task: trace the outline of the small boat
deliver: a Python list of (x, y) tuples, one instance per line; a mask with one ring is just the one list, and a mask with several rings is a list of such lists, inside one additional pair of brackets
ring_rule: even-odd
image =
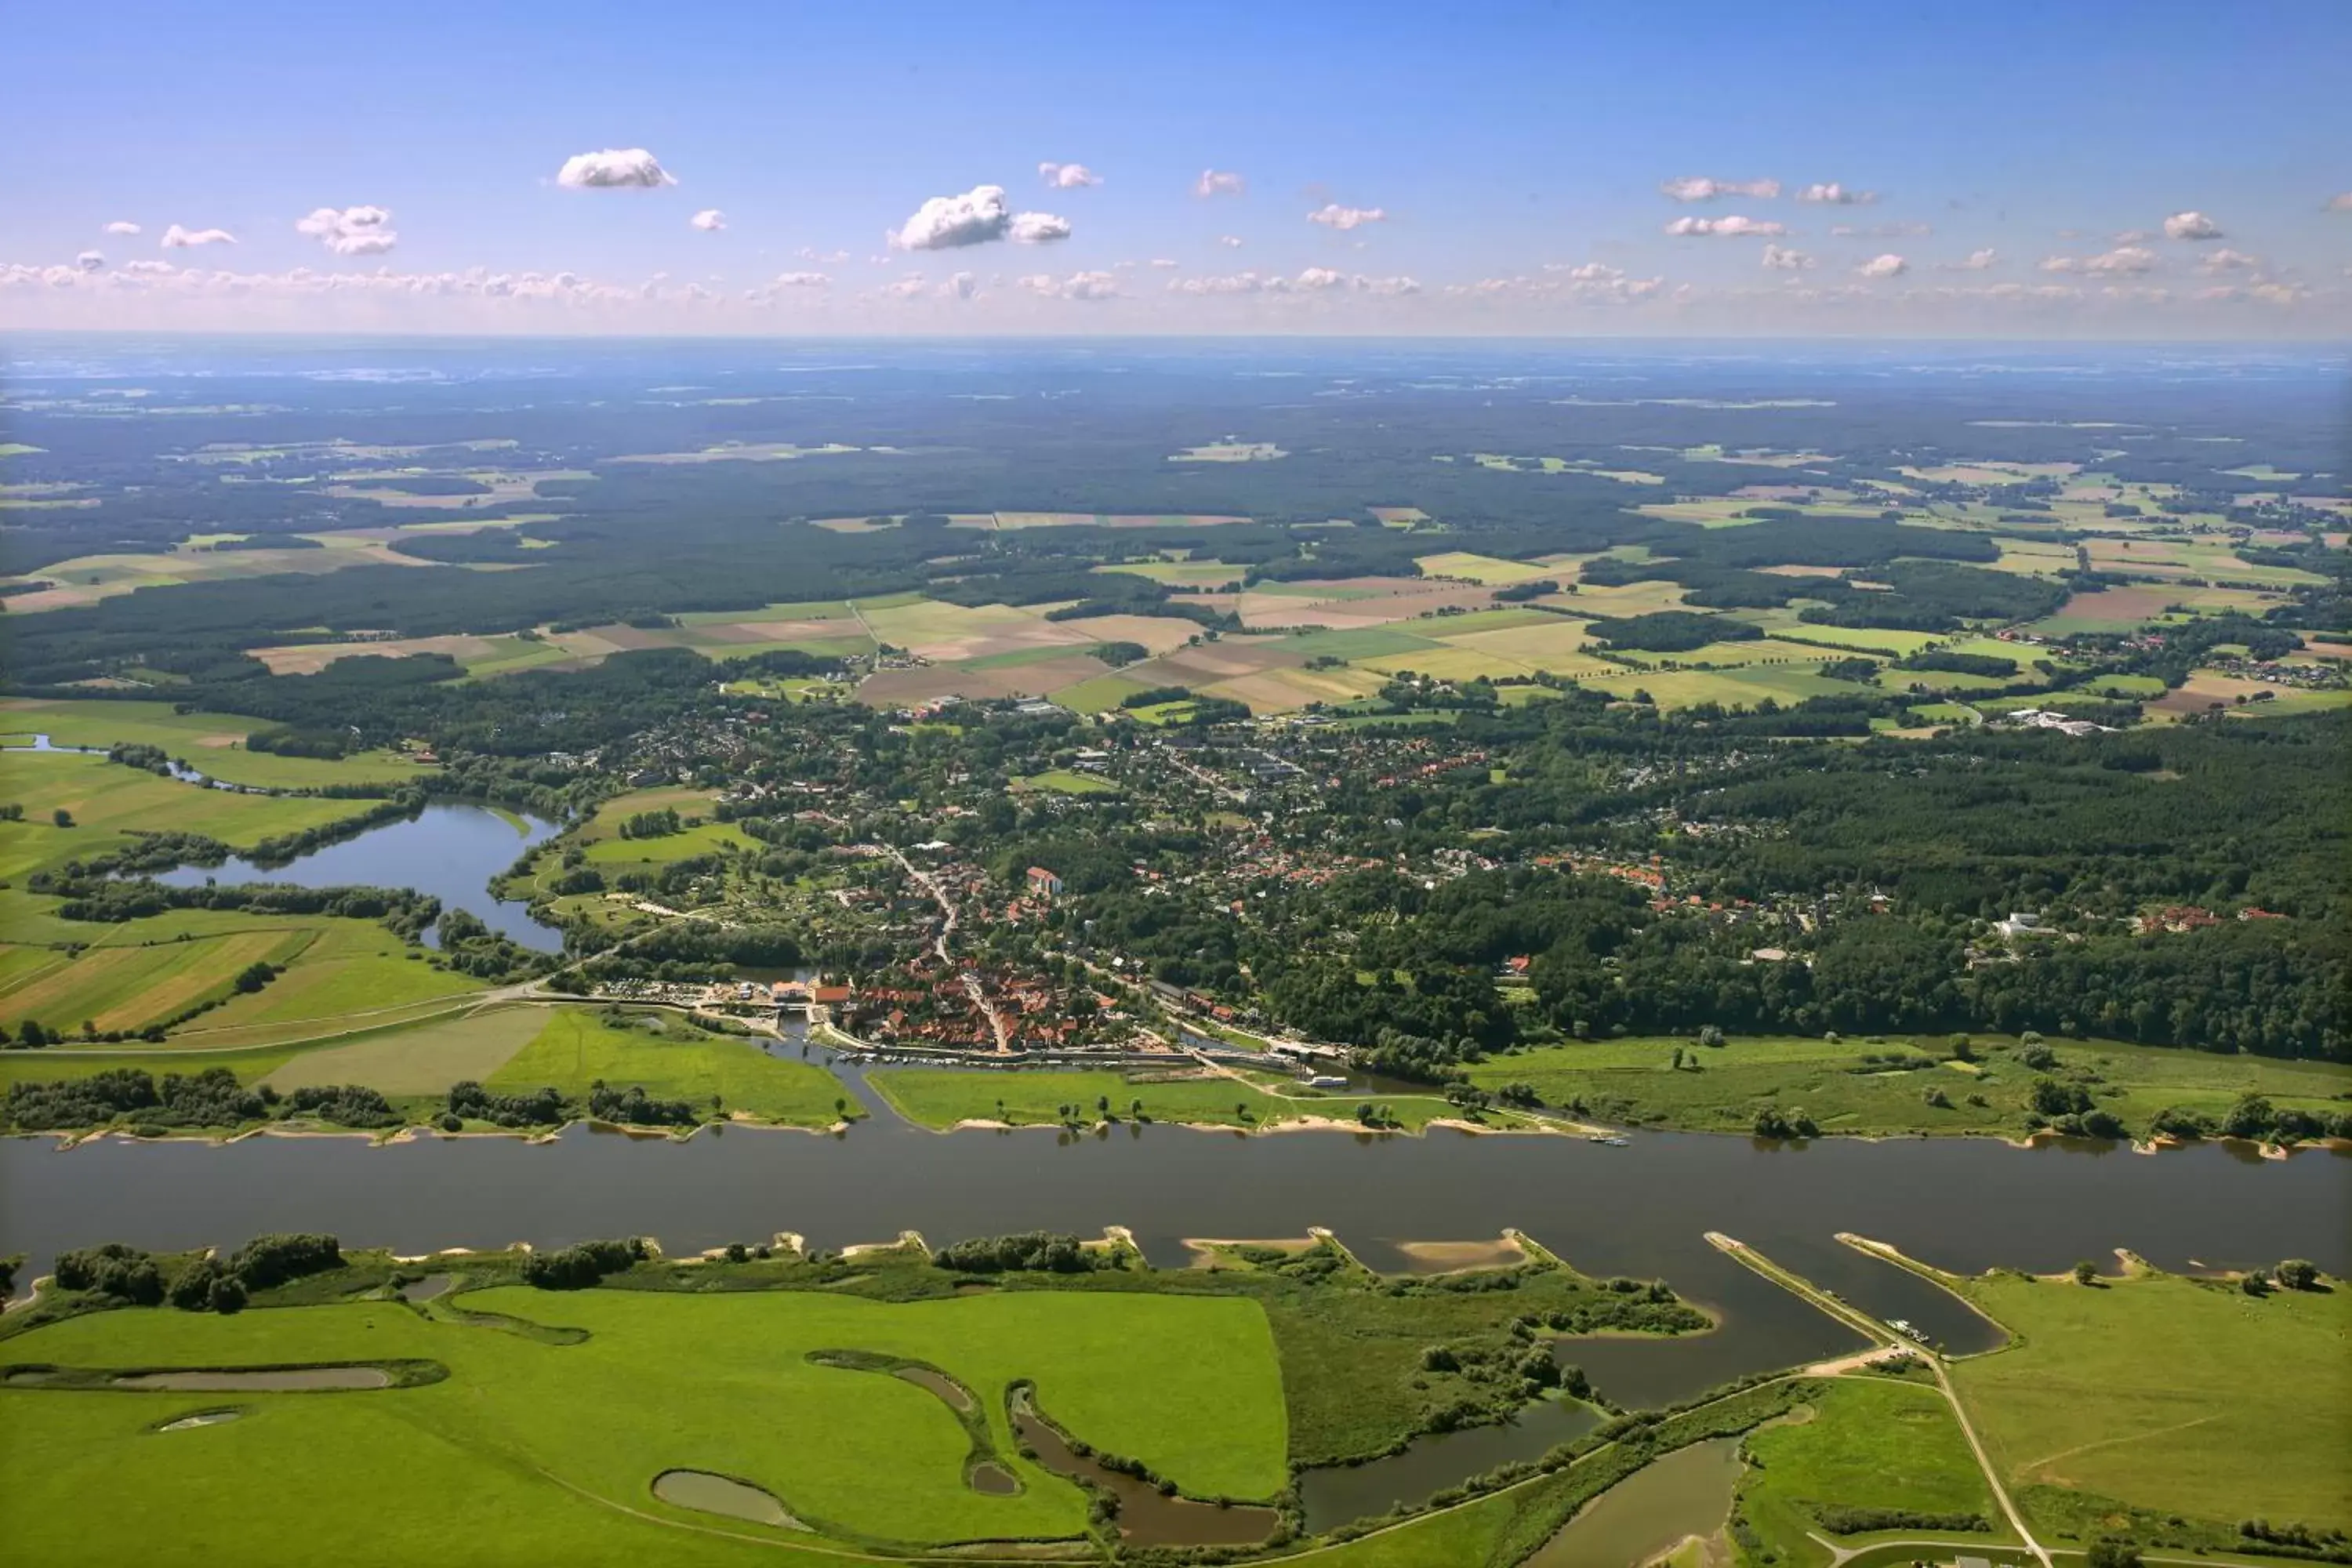
[(1589, 1135), (1588, 1142), (1597, 1144), (1612, 1147), (1630, 1147), (1630, 1140), (1620, 1136), (1599, 1134)]

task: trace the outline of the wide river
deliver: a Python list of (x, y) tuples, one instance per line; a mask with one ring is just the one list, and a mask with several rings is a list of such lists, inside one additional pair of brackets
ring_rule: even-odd
[(542, 1145), (497, 1137), (429, 1138), (379, 1147), (355, 1138), (254, 1138), (232, 1146), (109, 1139), (62, 1152), (52, 1139), (0, 1138), (0, 1253), (26, 1252), (37, 1274), (58, 1249), (114, 1239), (159, 1249), (240, 1243), (263, 1231), (318, 1230), (406, 1252), (646, 1234), (675, 1255), (791, 1230), (828, 1249), (918, 1229), (931, 1242), (1034, 1228), (1087, 1233), (1125, 1225), (1155, 1264), (1181, 1265), (1186, 1237), (1280, 1238), (1326, 1226), (1375, 1268), (1410, 1268), (1398, 1241), (1486, 1238), (1516, 1226), (1591, 1274), (1661, 1278), (1726, 1318), (1720, 1332), (1676, 1342), (1590, 1341), (1574, 1352), (1604, 1391), (1629, 1405), (1667, 1400), (1739, 1373), (1844, 1349), (1846, 1331), (1708, 1246), (1704, 1232), (1727, 1231), (1882, 1316), (1906, 1318), (1958, 1351), (1990, 1342), (1983, 1324), (1943, 1291), (1835, 1243), (1836, 1232), (1859, 1232), (1957, 1271), (2007, 1265), (2050, 1272), (2127, 1247), (2167, 1268), (2231, 1267), (2307, 1257), (2332, 1273), (2352, 1272), (2352, 1159), (2319, 1150), (2270, 1162), (2217, 1144), (2141, 1156), (2121, 1147), (2016, 1148), (1989, 1140), (1823, 1141), (1803, 1147), (1702, 1134), (1636, 1134), (1625, 1148), (1538, 1135), (1378, 1137), (1315, 1131), (1251, 1136), (1153, 1125), (1078, 1136), (1043, 1130), (933, 1133), (900, 1121), (866, 1089), (877, 1114), (839, 1137), (736, 1127), (677, 1142), (576, 1128)]

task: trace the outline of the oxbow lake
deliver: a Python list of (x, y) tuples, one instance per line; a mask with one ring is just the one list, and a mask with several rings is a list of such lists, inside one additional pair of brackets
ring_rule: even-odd
[(558, 834), (557, 824), (470, 804), (433, 804), (413, 817), (388, 823), (306, 854), (280, 867), (264, 868), (236, 857), (216, 867), (184, 867), (156, 877), (157, 881), (176, 887), (265, 882), (315, 888), (358, 886), (411, 889), (437, 897), (445, 908), (463, 909), (519, 944), (545, 952), (562, 951), (562, 932), (531, 918), (525, 903), (498, 901), (488, 892), (488, 880), (509, 867), (528, 848)]

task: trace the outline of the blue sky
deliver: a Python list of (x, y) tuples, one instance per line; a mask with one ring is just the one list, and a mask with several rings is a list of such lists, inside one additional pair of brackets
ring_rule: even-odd
[[(1893, 6), (1872, 5), (1129, 6), (146, 5), (19, 8), (0, 66), (0, 125), (19, 154), (0, 214), (0, 324), (551, 331), (1808, 332), (2336, 338), (2352, 329), (2351, 5), (2339, 1)], [(645, 149), (673, 184), (569, 188), (556, 175), (574, 155)], [(933, 225), (909, 225), (925, 203), (993, 187)], [(1663, 187), (1698, 179), (1743, 189), (1677, 201)], [(1047, 184), (1043, 163), (1079, 164), (1096, 183)], [(171, 228), (234, 237), (165, 247)]]

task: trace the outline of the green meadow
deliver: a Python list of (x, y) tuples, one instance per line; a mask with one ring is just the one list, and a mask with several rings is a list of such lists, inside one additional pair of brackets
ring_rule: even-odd
[[(137, 1310), (84, 1316), (9, 1338), (5, 1359), (89, 1368), (418, 1362), (447, 1370), (439, 1382), (379, 1390), (240, 1395), (236, 1421), (164, 1434), (158, 1426), (225, 1403), (218, 1394), (0, 1390), (10, 1436), (45, 1457), (12, 1482), (7, 1510), (16, 1548), (37, 1557), (120, 1549), (168, 1535), (175, 1550), (251, 1563), (314, 1563), (321, 1532), (363, 1521), (370, 1562), (410, 1554), (458, 1563), (507, 1562), (555, 1551), (574, 1561), (698, 1561), (700, 1554), (772, 1562), (803, 1533), (720, 1519), (661, 1501), (651, 1486), (663, 1470), (693, 1468), (756, 1483), (824, 1535), (872, 1546), (1081, 1538), (1088, 1526), (1086, 1494), (1017, 1454), (1003, 1398), (1013, 1382), (1033, 1383), (1039, 1406), (1089, 1444), (1138, 1458), (1195, 1495), (1265, 1498), (1286, 1483), (1282, 1377), (1264, 1312), (1253, 1300), (1124, 1293), (1024, 1291), (891, 1304), (814, 1290), (693, 1294), (606, 1289), (560, 1296), (514, 1287), (464, 1295), (461, 1309), (579, 1332), (569, 1344), (388, 1301), (257, 1310), (232, 1317)], [(885, 1373), (816, 1364), (810, 1356), (833, 1351), (905, 1358), (943, 1370), (980, 1395), (990, 1456), (1019, 1482), (1010, 1496), (977, 1492), (965, 1479), (975, 1437), (939, 1395)], [(122, 1468), (136, 1463), (139, 1486), (121, 1487)]]
[(2018, 1336), (2012, 1348), (1956, 1363), (1951, 1376), (1999, 1468), (2037, 1526), (2090, 1535), (2119, 1510), (2159, 1521), (2175, 1515), (2220, 1527), (2222, 1539), (2248, 1516), (2337, 1530), (2352, 1525), (2352, 1363), (2344, 1349), (2352, 1331), (2352, 1291), (2336, 1280), (2322, 1289), (2248, 1295), (2231, 1280), (2203, 1280), (2147, 1271), (2116, 1278), (2111, 1258), (2108, 1277), (2091, 1286), (2004, 1272), (1947, 1282)]
[[(1824, 1510), (1838, 1508), (1916, 1516), (1976, 1516), (1992, 1527), (1992, 1535), (2010, 1539), (1983, 1476), (1942, 1393), (1923, 1375), (1913, 1380), (1854, 1375), (1823, 1383), (1807, 1419), (1766, 1427), (1749, 1436), (1745, 1448), (1748, 1463), (1738, 1490), (1738, 1512), (1778, 1562), (1802, 1564), (1827, 1563), (1831, 1557), (1815, 1536), (1834, 1534), (1824, 1523)], [(1852, 1547), (1876, 1536), (1916, 1537), (1924, 1531), (1914, 1527), (1835, 1533), (1840, 1547)]]
[[(704, 1032), (676, 1018), (653, 1014), (617, 1028), (586, 1008), (565, 1008), (548, 1013), (536, 1033), (482, 1078), (488, 1088), (500, 1093), (521, 1093), (553, 1086), (570, 1098), (583, 1100), (598, 1079), (616, 1088), (642, 1086), (649, 1097), (715, 1108), (714, 1116), (737, 1113), (780, 1124), (822, 1128), (866, 1113), (854, 1093), (824, 1067), (793, 1058), (769, 1055), (751, 1039)], [(840, 1100), (847, 1100), (845, 1112), (835, 1109)]]

